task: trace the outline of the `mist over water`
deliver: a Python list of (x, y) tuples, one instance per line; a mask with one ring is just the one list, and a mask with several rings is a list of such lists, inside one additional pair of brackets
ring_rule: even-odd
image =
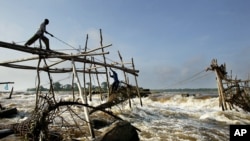
[[(229, 124), (250, 124), (250, 114), (242, 111), (222, 111), (219, 106), (218, 97), (214, 94), (202, 93), (194, 95), (192, 94), (187, 97), (177, 93), (165, 92), (161, 92), (159, 93), (153, 94), (148, 97), (142, 98), (143, 106), (140, 106), (140, 102), (138, 98), (132, 99), (132, 108), (130, 108), (128, 102), (115, 106), (111, 109), (115, 114), (121, 117), (121, 118), (130, 122), (136, 127), (142, 131), (138, 133), (142, 141), (217, 141), (229, 141)], [(20, 122), (26, 119), (34, 108), (35, 96), (34, 94), (14, 94), (12, 99), (6, 100), (5, 98), (9, 96), (5, 94), (0, 94), (0, 103), (6, 107), (17, 107), (19, 112), (18, 116), (11, 118), (6, 118), (0, 119), (1, 123), (7, 123)], [(99, 96), (95, 95), (92, 102), (89, 103), (92, 105), (100, 105), (100, 100)], [(65, 93), (60, 95), (62, 99), (66, 100), (70, 99), (68, 94)], [(13, 140), (18, 140), (14, 135)], [(87, 140), (86, 138), (82, 140)]]

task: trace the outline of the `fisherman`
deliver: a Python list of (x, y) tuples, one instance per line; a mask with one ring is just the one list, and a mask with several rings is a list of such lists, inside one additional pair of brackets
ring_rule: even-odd
[[(44, 33), (48, 34), (52, 37), (54, 37), (52, 34), (46, 31), (46, 25), (50, 24), (49, 23), (49, 20), (47, 19), (45, 19), (43, 23), (41, 23), (40, 27), (36, 33), (25, 43), (25, 46), (31, 45), (32, 44), (38, 39), (42, 40), (45, 44), (46, 48), (46, 50), (50, 50), (49, 44), (49, 40), (45, 35), (44, 37)], [(41, 40), (40, 43), (41, 45)], [(41, 46), (40, 47), (41, 49)]]
[(113, 74), (112, 76), (110, 71), (109, 73), (110, 77), (111, 77), (115, 80), (114, 81), (112, 85), (112, 91), (116, 91), (117, 90), (119, 85), (119, 81), (117, 73), (113, 70), (112, 69), (112, 68), (109, 69), (111, 70)]

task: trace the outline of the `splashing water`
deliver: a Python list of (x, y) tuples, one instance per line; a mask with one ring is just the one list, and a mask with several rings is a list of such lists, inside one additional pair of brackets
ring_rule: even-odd
[[(158, 93), (142, 99), (144, 104), (141, 108), (139, 98), (132, 99), (132, 108), (130, 108), (128, 102), (126, 102), (111, 109), (113, 112), (125, 120), (129, 121), (136, 127), (140, 129), (139, 136), (142, 141), (193, 141), (225, 141), (229, 140), (229, 124), (250, 124), (250, 114), (242, 111), (238, 112), (234, 111), (222, 111), (218, 102), (218, 97), (203, 96), (199, 97), (191, 96), (185, 97), (178, 95), (163, 93)], [(22, 94), (14, 94), (12, 99), (6, 100), (7, 95), (3, 94), (0, 94), (1, 99), (0, 102), (3, 106), (11, 108), (12, 107), (17, 107), (19, 112), (18, 116), (11, 118), (6, 118), (0, 119), (1, 123), (12, 123), (19, 122), (26, 119), (34, 107), (35, 97), (34, 93), (29, 95), (21, 93)], [(99, 96), (94, 96), (91, 104), (96, 105), (100, 104)], [(69, 99), (67, 94), (60, 94), (62, 98)], [(18, 140), (19, 138), (15, 136), (12, 136), (11, 140)]]

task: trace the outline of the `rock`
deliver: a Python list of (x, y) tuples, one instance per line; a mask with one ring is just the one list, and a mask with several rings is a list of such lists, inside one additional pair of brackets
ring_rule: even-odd
[(4, 138), (5, 137), (14, 133), (14, 131), (10, 129), (4, 129), (0, 130), (0, 139)]
[(16, 114), (17, 114), (17, 109), (15, 108), (12, 108), (8, 109), (0, 110), (0, 118), (6, 117), (10, 117)]
[(113, 123), (110, 127), (106, 129), (104, 133), (102, 133), (100, 137), (95, 140), (96, 141), (138, 141), (140, 140), (137, 132), (135, 127), (130, 124), (129, 122), (125, 121), (118, 121), (114, 123)]
[(180, 95), (183, 97), (189, 97), (189, 94), (188, 93), (184, 93)]
[(92, 127), (96, 129), (100, 129), (107, 126), (111, 124), (111, 123), (108, 122), (104, 120), (98, 119), (93, 119), (91, 120), (92, 122)]

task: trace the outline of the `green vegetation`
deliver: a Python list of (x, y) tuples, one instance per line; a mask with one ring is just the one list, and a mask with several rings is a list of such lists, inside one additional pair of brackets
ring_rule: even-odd
[[(66, 84), (64, 85), (59, 82), (55, 82), (54, 84), (53, 82), (53, 87), (54, 91), (70, 91), (75, 90), (73, 91), (78, 91), (78, 88), (76, 83), (72, 84), (74, 85), (68, 84)], [(92, 92), (93, 91), (100, 91), (101, 88), (101, 91), (106, 92), (107, 90), (107, 82), (102, 82), (100, 88), (97, 86), (91, 85)], [(49, 89), (42, 86), (40, 86), (40, 91), (48, 91)], [(36, 88), (28, 88), (27, 91), (36, 91)], [(90, 87), (90, 83), (85, 83), (87, 84), (86, 88), (88, 91)]]

